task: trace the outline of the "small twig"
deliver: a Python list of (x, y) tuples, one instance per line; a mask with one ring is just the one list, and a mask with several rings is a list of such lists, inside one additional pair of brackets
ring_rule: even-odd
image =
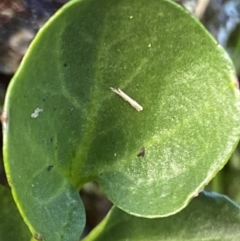
[(195, 9), (195, 13), (194, 11), (195, 16), (199, 19), (201, 19), (204, 13), (205, 12), (208, 5), (210, 1), (211, 0), (198, 0), (198, 3)]
[(110, 87), (111, 91), (112, 91), (119, 95), (120, 96), (126, 101), (133, 107), (138, 111), (142, 111), (143, 109), (143, 107), (134, 100), (131, 98), (120, 89), (119, 88), (117, 89)]

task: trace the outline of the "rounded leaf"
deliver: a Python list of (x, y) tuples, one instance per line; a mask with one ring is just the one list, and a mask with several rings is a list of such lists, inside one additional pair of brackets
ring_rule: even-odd
[(115, 207), (114, 206), (108, 215), (83, 241), (103, 241), (108, 240), (121, 241), (125, 240), (138, 241), (162, 241), (173, 240), (184, 241), (189, 240), (220, 241), (238, 241), (240, 238), (240, 207), (235, 203), (225, 196), (215, 193), (202, 192), (199, 196), (191, 201), (187, 208), (175, 215), (164, 218), (150, 219), (135, 217), (128, 214)]
[(47, 240), (75, 240), (83, 226), (84, 216), (78, 192), (83, 183), (92, 180), (98, 180), (109, 198), (119, 207), (130, 213), (140, 216), (149, 217), (168, 216), (181, 210), (225, 164), (238, 142), (240, 131), (239, 93), (234, 84), (232, 64), (222, 49), (196, 20), (180, 7), (169, 1), (143, 0), (85, 0), (72, 1), (59, 11), (42, 29), (36, 37), (9, 87), (5, 103), (4, 156), (5, 165), (14, 196), (20, 210), (31, 230)]

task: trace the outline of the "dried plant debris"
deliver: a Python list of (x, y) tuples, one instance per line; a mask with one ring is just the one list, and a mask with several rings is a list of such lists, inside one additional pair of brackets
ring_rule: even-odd
[(133, 107), (138, 111), (142, 111), (143, 109), (143, 107), (138, 103), (126, 94), (120, 89), (119, 88), (117, 89), (110, 87), (110, 88), (112, 91), (120, 96), (126, 101)]

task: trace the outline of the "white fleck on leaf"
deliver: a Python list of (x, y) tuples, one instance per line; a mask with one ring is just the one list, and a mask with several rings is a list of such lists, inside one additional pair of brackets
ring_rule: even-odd
[(37, 118), (38, 117), (40, 112), (43, 112), (43, 109), (37, 108), (36, 108), (34, 112), (34, 113), (31, 114), (32, 119), (33, 118)]

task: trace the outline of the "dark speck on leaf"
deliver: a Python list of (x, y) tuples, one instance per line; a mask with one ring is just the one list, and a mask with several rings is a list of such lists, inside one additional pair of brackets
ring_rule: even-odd
[(67, 67), (67, 65), (68, 64), (64, 63), (64, 67)]
[(53, 167), (53, 165), (49, 165), (47, 168), (48, 171), (51, 171)]
[(145, 147), (142, 147), (140, 151), (137, 155), (139, 157), (144, 157), (145, 153)]
[(47, 98), (47, 96), (44, 96), (42, 100), (44, 101), (42, 102), (45, 102)]

